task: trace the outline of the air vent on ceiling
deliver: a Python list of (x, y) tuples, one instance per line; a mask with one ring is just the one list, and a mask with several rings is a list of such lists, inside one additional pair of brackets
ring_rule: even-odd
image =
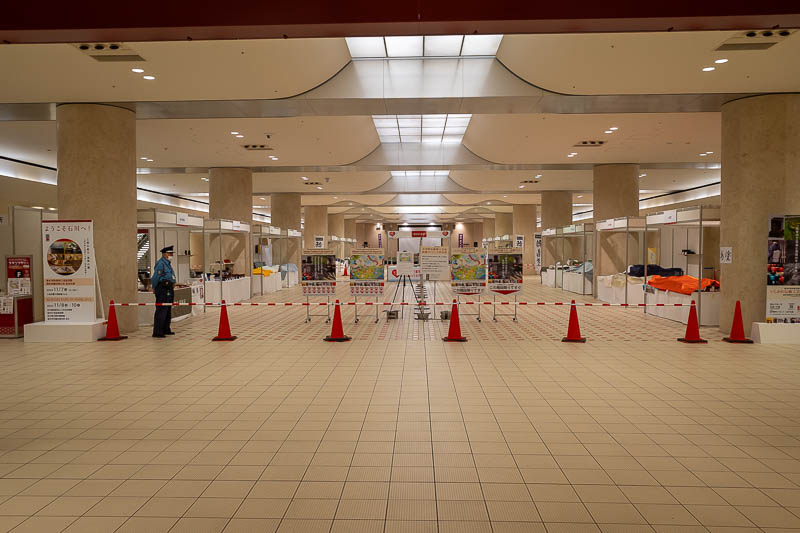
[(134, 50), (122, 43), (80, 43), (72, 45), (82, 53), (91, 57), (97, 61), (102, 62), (141, 62), (146, 60)]
[(522, 184), (533, 184), (538, 183), (538, 179), (536, 180), (525, 180), (519, 182)]
[(595, 147), (602, 146), (607, 142), (600, 140), (584, 140), (580, 141), (573, 145), (575, 147)]
[(768, 49), (784, 40), (793, 34), (797, 30), (783, 29), (778, 30), (751, 30), (740, 33), (723, 42), (715, 51), (743, 51), (764, 50)]
[(274, 150), (273, 148), (263, 144), (245, 144), (247, 145), (242, 145), (242, 146), (245, 150), (254, 151), (270, 151)]
[(308, 181), (304, 182), (304, 185), (321, 185), (321, 182), (315, 181)]

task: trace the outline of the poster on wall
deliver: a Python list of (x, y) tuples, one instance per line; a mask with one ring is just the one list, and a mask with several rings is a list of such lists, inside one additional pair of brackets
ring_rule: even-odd
[(515, 238), (514, 247), (519, 248), (523, 248), (524, 246), (524, 235), (516, 235)]
[(767, 272), (766, 319), (768, 323), (800, 323), (800, 215), (771, 217), (768, 240), (767, 263)]
[(485, 249), (477, 248), (462, 248), (456, 253), (452, 253), (450, 261), (451, 287), (454, 293), (467, 295), (472, 294), (478, 294), (482, 293), (486, 284), (486, 253)]
[(397, 254), (397, 262), (396, 266), (398, 276), (412, 275), (414, 271), (414, 253), (407, 251), (399, 251)]
[(32, 256), (6, 256), (7, 294), (11, 296), (23, 296), (32, 294)]
[(383, 295), (385, 276), (383, 248), (354, 248), (351, 252), (349, 263), (350, 273), (350, 289), (351, 295), (357, 296), (362, 295)]
[(448, 258), (447, 247), (441, 246), (423, 246), (420, 250), (420, 272), (424, 275), (430, 275), (430, 278), (435, 280), (442, 279), (445, 275), (449, 274), (449, 262)]
[(325, 237), (323, 236), (314, 236), (314, 249), (324, 249), (325, 247)]
[(534, 250), (535, 270), (538, 275), (541, 272), (542, 266), (542, 234), (537, 232), (534, 236)]
[(312, 249), (310, 250), (303, 250), (301, 260), (301, 280), (302, 294), (305, 296), (324, 296), (335, 295), (336, 291), (336, 261), (335, 256), (331, 250), (327, 249)]
[(89, 220), (66, 220), (62, 221), (42, 221), (44, 298), (45, 322), (92, 322), (96, 320), (96, 290), (95, 285), (96, 275), (95, 256), (93, 246), (93, 223)]
[(522, 254), (501, 250), (490, 250), (488, 256), (488, 277), (487, 286), (490, 291), (502, 294), (509, 294), (518, 292), (522, 289), (523, 277), (523, 271)]

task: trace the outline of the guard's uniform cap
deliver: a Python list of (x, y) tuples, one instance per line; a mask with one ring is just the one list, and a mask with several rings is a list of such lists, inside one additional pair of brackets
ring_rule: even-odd
[(162, 254), (167, 253), (173, 253), (173, 248), (175, 247), (171, 245), (161, 249), (161, 251), (160, 251)]

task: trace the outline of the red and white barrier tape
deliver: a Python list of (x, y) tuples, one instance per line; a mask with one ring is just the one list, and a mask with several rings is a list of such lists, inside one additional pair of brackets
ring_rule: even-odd
[[(225, 307), (254, 307), (258, 306), (275, 307), (298, 306), (332, 306), (338, 304), (331, 302), (239, 302), (235, 303), (225, 303)], [(210, 307), (220, 307), (224, 304), (217, 302), (195, 302), (185, 303), (181, 302), (169, 303), (155, 303), (151, 302), (141, 303), (120, 303), (115, 302), (113, 306), (126, 307), (180, 307), (187, 306)], [(598, 302), (576, 302), (575, 306), (592, 307), (616, 307), (631, 308), (654, 307), (690, 307), (696, 304), (677, 303), (671, 304), (658, 303), (654, 304), (627, 304), (623, 303), (617, 304)], [(504, 301), (500, 302), (482, 301), (460, 301), (458, 305), (486, 305), (509, 306), (517, 305), (524, 306), (571, 306), (573, 302), (520, 302)], [(338, 305), (347, 306), (423, 306), (427, 305), (444, 306), (452, 305), (453, 302), (402, 302), (398, 303), (388, 302), (342, 302)]]

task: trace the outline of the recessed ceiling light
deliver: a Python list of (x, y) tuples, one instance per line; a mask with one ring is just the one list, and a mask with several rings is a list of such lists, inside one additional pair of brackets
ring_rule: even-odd
[(640, 177), (645, 177), (648, 175), (645, 173), (641, 173), (639, 177), (642, 178)]
[(244, 135), (239, 134), (239, 135), (234, 136), (237, 138), (244, 138)]
[(491, 202), (487, 202), (487, 205), (491, 205)]
[(142, 77), (146, 80), (155, 80), (155, 76), (150, 75), (146, 75)]
[(54, 211), (57, 209), (53, 207), (48, 207), (48, 210), (53, 211)]
[(131, 71), (135, 73), (143, 73), (144, 71), (144, 69), (138, 68), (132, 68)]
[(613, 131), (611, 130), (605, 130), (604, 133), (607, 134), (613, 134)]
[(338, 199), (338, 197), (334, 196), (333, 199)]
[(711, 151), (708, 151), (705, 153), (709, 155), (715, 153)]
[(717, 64), (723, 64), (728, 62), (728, 59), (724, 58), (722, 58), (715, 60), (716, 65)]
[(149, 158), (145, 157), (140, 157), (141, 160), (146, 160)]
[(201, 177), (201, 180), (208, 182), (209, 180), (209, 178), (207, 177)]
[(706, 67), (702, 68), (703, 73), (704, 72), (708, 72), (716, 70), (715, 69), (715, 67)]
[(519, 185), (518, 189), (519, 188), (522, 189), (526, 186), (524, 185)]
[(260, 197), (260, 200), (265, 200), (265, 197)]
[(535, 179), (539, 179), (542, 178), (542, 174), (537, 174), (535, 177)]
[(149, 158), (145, 160), (148, 162), (152, 162), (155, 160), (151, 159), (149, 159)]
[(308, 177), (304, 176), (302, 176), (301, 179), (305, 181), (308, 181)]
[(618, 127), (609, 127), (609, 130), (613, 131), (617, 131), (618, 129)]
[(575, 157), (575, 154), (568, 154), (568, 157), (571, 158)]
[(708, 155), (707, 153), (701, 153), (698, 155), (704, 157)]
[(322, 190), (323, 188), (322, 186), (318, 186), (316, 187), (318, 190)]
[(505, 198), (509, 197), (507, 195), (503, 195), (504, 199)]
[(578, 195), (577, 198), (583, 198), (583, 195)]
[(44, 209), (43, 207), (39, 206), (32, 206), (33, 209)]
[(231, 131), (230, 133), (233, 135), (237, 135), (241, 132), (235, 131)]
[(279, 160), (279, 158), (275, 156), (272, 156), (272, 160), (275, 161)]

